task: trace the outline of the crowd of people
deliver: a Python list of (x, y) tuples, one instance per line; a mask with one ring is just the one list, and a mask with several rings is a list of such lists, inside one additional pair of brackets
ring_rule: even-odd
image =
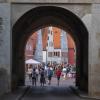
[(32, 85), (35, 86), (37, 85), (37, 81), (40, 81), (40, 85), (43, 86), (48, 83), (48, 85), (52, 85), (51, 84), (52, 77), (56, 77), (57, 79), (57, 84), (59, 87), (60, 77), (63, 76), (63, 79), (66, 79), (66, 76), (71, 75), (70, 73), (71, 71), (71, 66), (67, 64), (61, 65), (63, 64), (54, 64), (50, 65), (49, 63), (46, 67), (44, 64), (40, 64), (37, 68), (37, 66), (30, 65), (32, 66), (31, 69), (28, 70), (29, 80), (32, 81)]

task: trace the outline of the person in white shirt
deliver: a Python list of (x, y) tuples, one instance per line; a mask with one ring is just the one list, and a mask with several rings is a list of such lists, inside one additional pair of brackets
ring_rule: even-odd
[(63, 78), (66, 79), (66, 68), (65, 66), (62, 70), (63, 74)]
[(39, 71), (39, 69), (37, 68), (35, 69), (36, 75), (36, 81), (38, 81)]

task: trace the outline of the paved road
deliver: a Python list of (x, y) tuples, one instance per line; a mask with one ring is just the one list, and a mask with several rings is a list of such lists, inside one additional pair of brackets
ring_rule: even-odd
[[(65, 80), (62, 76), (60, 79), (60, 86), (75, 86), (75, 78), (68, 78), (68, 76)], [(27, 86), (32, 86), (32, 81), (30, 81), (28, 75), (26, 75), (25, 84)], [(51, 86), (57, 86), (57, 78), (56, 77), (52, 77), (51, 84)], [(38, 78), (37, 86), (40, 86), (40, 79)], [(45, 86), (48, 86), (48, 79), (46, 79), (46, 83)]]
[(35, 87), (32, 86), (32, 82), (30, 81), (29, 80), (28, 76), (26, 76), (26, 82), (25, 82), (27, 86), (30, 86), (29, 90), (28, 90), (22, 98), (21, 100), (88, 100), (86, 99), (81, 98), (74, 93), (70, 87), (71, 86), (75, 86), (75, 79), (72, 78), (71, 80), (71, 78), (63, 79), (63, 77), (61, 77), (60, 84), (59, 88), (57, 85), (57, 80), (54, 76), (52, 79), (51, 86), (47, 86), (49, 85), (47, 84), (46, 83), (44, 87), (40, 87), (40, 83), (38, 79), (37, 86)]
[[(27, 87), (21, 89), (21, 90), (13, 92), (15, 93), (10, 93), (3, 95), (0, 99), (1, 100), (87, 100), (89, 99), (85, 99), (81, 98), (74, 93), (70, 87), (71, 86), (75, 86), (75, 79), (68, 79), (68, 77), (65, 81), (62, 77), (60, 81), (60, 85), (58, 88), (57, 83), (57, 81), (55, 77), (52, 78), (52, 82), (51, 86), (47, 86), (49, 85), (47, 84), (43, 87), (41, 87), (39, 81), (38, 82), (36, 87), (33, 87), (31, 83), (28, 78), (27, 76), (26, 78), (26, 82), (25, 82), (28, 87), (29, 85), (29, 88), (25, 88)], [(91, 100), (90, 98), (89, 100)]]
[(42, 87), (36, 86), (38, 87), (30, 87), (29, 89), (22, 98), (21, 100), (86, 100), (88, 99), (83, 99), (75, 95), (73, 91), (72, 91), (70, 87), (61, 87), (53, 86), (47, 87), (49, 86)]

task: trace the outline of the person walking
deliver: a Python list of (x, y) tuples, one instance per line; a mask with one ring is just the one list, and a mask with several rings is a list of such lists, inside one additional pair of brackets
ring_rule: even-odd
[(57, 82), (58, 87), (59, 85), (60, 80), (61, 72), (60, 68), (57, 68), (56, 72)]
[(36, 81), (38, 81), (39, 74), (39, 70), (37, 66), (35, 72), (36, 70)]
[(46, 83), (45, 80), (46, 82), (45, 77), (45, 73), (44, 68), (42, 68), (40, 74), (40, 80), (41, 86), (45, 86), (43, 85)]
[(64, 66), (62, 70), (63, 74), (63, 78), (65, 81), (66, 77), (66, 67)]
[(49, 67), (47, 71), (48, 79), (48, 85), (51, 85), (51, 80), (53, 73), (53, 71), (51, 67)]
[(36, 74), (35, 67), (32, 72), (32, 85), (35, 86), (36, 86)]

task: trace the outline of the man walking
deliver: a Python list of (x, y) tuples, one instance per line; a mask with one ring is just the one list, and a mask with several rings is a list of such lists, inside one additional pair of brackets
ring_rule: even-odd
[(42, 68), (40, 74), (40, 80), (41, 86), (45, 86), (44, 85), (46, 82), (45, 77), (45, 73), (44, 68)]
[(53, 74), (53, 70), (50, 66), (47, 71), (48, 79), (49, 83), (48, 81), (48, 84), (51, 85), (51, 79)]

